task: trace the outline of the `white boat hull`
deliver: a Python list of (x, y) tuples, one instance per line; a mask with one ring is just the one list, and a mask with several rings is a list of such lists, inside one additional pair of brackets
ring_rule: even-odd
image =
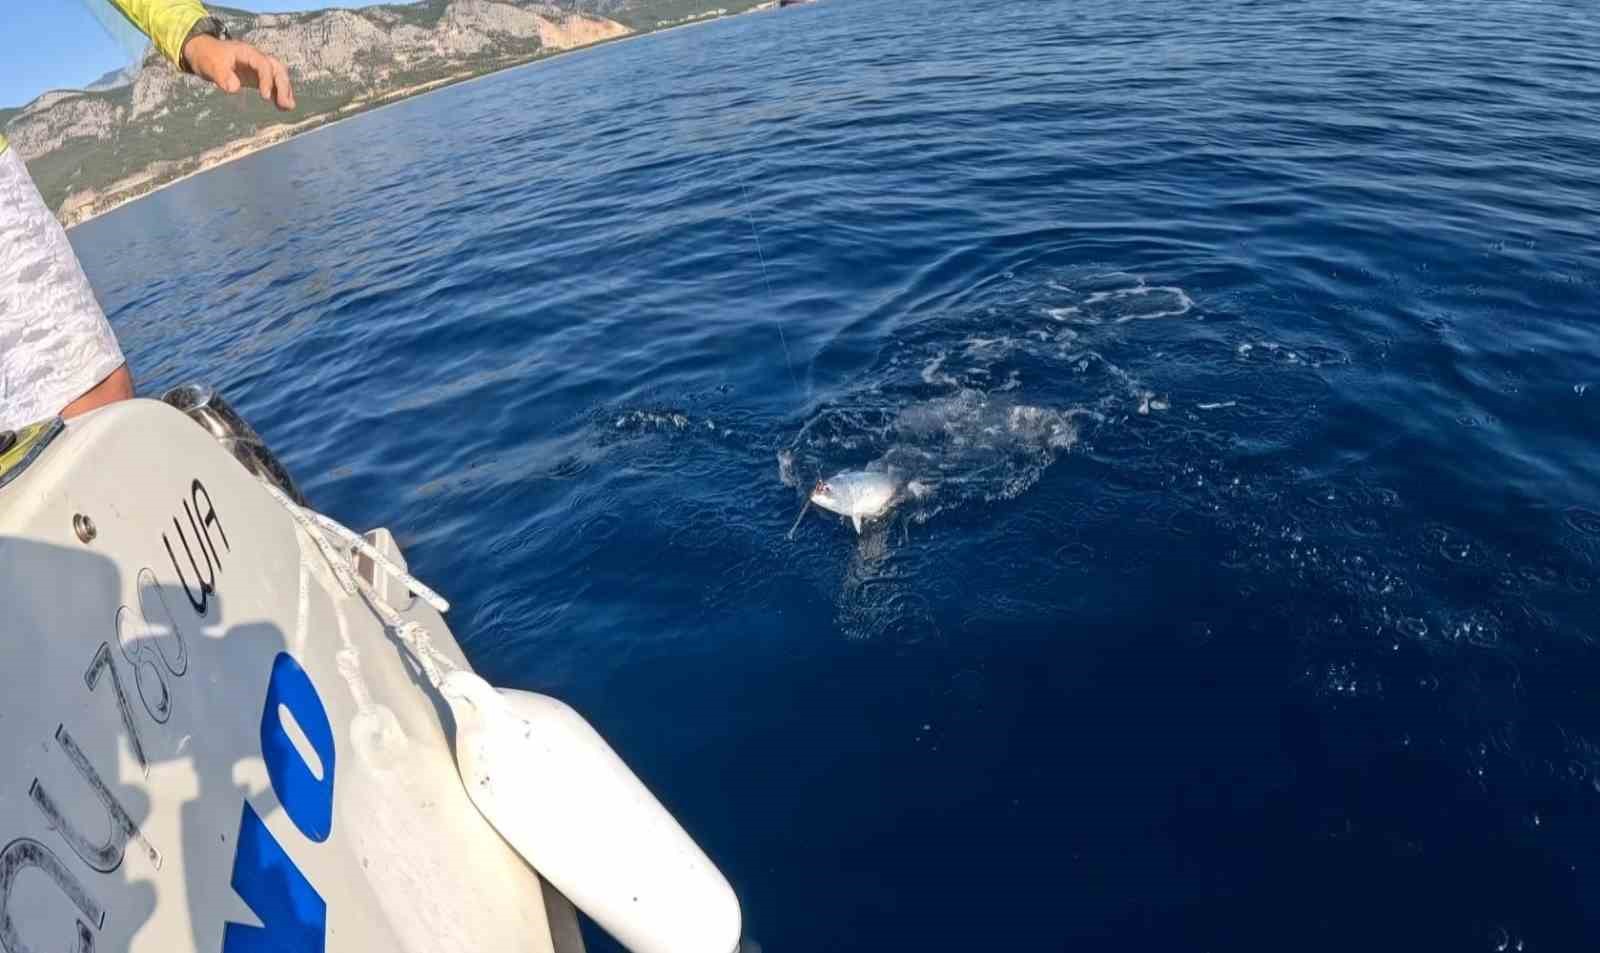
[[(76, 420), (0, 491), (0, 569), (6, 618), (0, 739), (7, 769), (0, 783), (0, 946), (10, 953), (92, 949), (148, 953), (357, 950), (448, 951), (567, 951), (580, 944), (570, 910), (480, 816), (460, 784), (438, 700), (360, 598), (348, 596), (278, 503), (208, 434), (163, 403), (133, 400)], [(432, 631), (437, 649), (467, 667), (437, 613), (389, 582), (391, 604)]]

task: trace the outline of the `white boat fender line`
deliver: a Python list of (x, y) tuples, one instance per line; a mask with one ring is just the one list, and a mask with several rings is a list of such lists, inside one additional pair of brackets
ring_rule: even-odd
[(310, 539), (317, 545), (346, 595), (354, 595), (356, 591), (349, 567), (331, 550), (331, 545), (319, 527), (311, 520), (306, 511), (293, 502), (284, 492), (267, 482), (260, 480), (260, 485), (278, 502), (307, 534)]
[(407, 647), (434, 688), (442, 692), (445, 677), (457, 668), (452, 661), (434, 648), (427, 627), (418, 622), (406, 620), (361, 577), (353, 571), (347, 559), (340, 554), (328, 538), (330, 533), (359, 550), (398, 581), (441, 613), (448, 611), (449, 603), (435, 591), (390, 560), (358, 534), (327, 516), (296, 504), (281, 490), (263, 481), (262, 486), (281, 504), (315, 543), (348, 595), (360, 594), (387, 628)]
[(576, 712), (557, 700), (532, 693), (498, 689), (436, 650), (426, 625), (406, 619), (351, 567), (349, 549), (341, 554), (333, 539), (348, 544), (443, 614), (450, 604), (347, 527), (294, 501), (280, 489), (264, 481), (260, 484), (279, 502), (316, 545), (348, 595), (358, 593), (410, 653), (455, 716), (457, 767), (463, 786), (483, 817), (532, 867), (633, 953), (733, 953), (741, 948), (742, 915), (736, 895), (722, 873), (598, 733)]
[(403, 583), (416, 595), (425, 601), (441, 614), (447, 613), (450, 608), (449, 601), (392, 561), (365, 538), (334, 520), (320, 513), (306, 509), (305, 514), (318, 525), (346, 541), (367, 556), (397, 580)]

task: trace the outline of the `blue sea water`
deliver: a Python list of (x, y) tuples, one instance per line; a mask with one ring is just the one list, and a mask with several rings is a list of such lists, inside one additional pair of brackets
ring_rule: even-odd
[[(394, 526), (419, 574), (455, 599), (454, 631), (491, 681), (559, 695), (590, 717), (720, 863), (744, 902), (748, 932), (769, 952), (985, 949), (1574, 950), (1600, 946), (1600, 385), (1600, 9), (1590, 2), (831, 0), (602, 47), (446, 90), (344, 123), (187, 181), (71, 233), (148, 394), (194, 378), (218, 383), (282, 453), (316, 504), (349, 524)], [(836, 518), (812, 513), (786, 538), (806, 487), (836, 469), (890, 463), (929, 490), (860, 538)]]

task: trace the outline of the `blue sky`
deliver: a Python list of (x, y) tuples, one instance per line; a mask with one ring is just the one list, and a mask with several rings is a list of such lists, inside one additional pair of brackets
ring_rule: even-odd
[[(0, 54), (0, 107), (22, 105), (48, 89), (81, 87), (111, 70), (128, 65), (137, 59), (139, 34), (129, 28), (124, 36), (112, 37), (91, 7), (97, 3), (102, 11), (111, 9), (105, 0), (46, 0), (39, 2), (0, 0), (6, 6), (4, 50)], [(229, 0), (223, 5), (257, 11), (282, 11), (334, 6), (362, 6), (361, 0)]]

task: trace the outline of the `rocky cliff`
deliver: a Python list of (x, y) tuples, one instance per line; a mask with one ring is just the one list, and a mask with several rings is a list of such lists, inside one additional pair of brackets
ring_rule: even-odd
[(571, 48), (757, 6), (749, 0), (593, 0), (555, 4), (525, 0), (426, 0), (416, 3), (278, 14), (257, 14), (212, 6), (212, 12), (227, 21), (231, 32), (284, 61), (294, 79), (298, 109), (281, 115), (254, 97), (241, 94), (222, 103), (215, 91), (149, 52), (124, 85), (108, 89), (48, 92), (18, 110), (0, 110), (0, 123), (12, 146), (24, 157), (44, 197), (67, 225), (78, 222), (175, 179), (352, 113), (445, 84)]

